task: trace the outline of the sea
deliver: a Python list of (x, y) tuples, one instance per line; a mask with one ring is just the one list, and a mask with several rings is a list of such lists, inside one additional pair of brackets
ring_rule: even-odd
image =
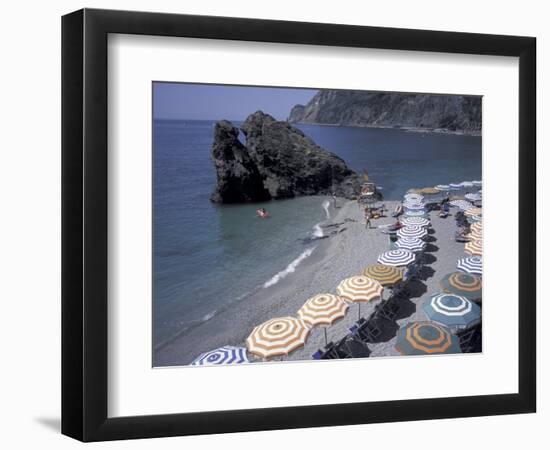
[[(317, 196), (250, 204), (230, 205), (212, 204), (209, 199), (216, 182), (214, 167), (210, 157), (215, 121), (153, 120), (154, 216), (153, 243), (153, 326), (154, 349), (158, 349), (205, 321), (213, 320), (231, 304), (292, 277), (295, 269), (314, 253), (323, 235), (322, 223), (330, 220), (332, 199)], [(337, 154), (353, 169), (360, 173), (367, 170), (371, 180), (375, 182), (387, 200), (398, 200), (410, 188), (481, 179), (481, 136), (413, 132), (404, 130), (311, 125), (296, 125), (323, 148)], [(266, 208), (271, 216), (267, 219), (258, 218), (255, 210), (261, 207)], [(238, 127), (240, 122), (232, 121)]]

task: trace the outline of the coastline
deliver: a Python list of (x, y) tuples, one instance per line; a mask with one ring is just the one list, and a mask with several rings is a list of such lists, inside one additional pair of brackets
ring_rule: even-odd
[(482, 136), (482, 130), (477, 131), (459, 130), (450, 130), (442, 128), (430, 128), (406, 127), (387, 125), (378, 125), (370, 124), (366, 125), (354, 124), (340, 124), (336, 123), (332, 124), (312, 122), (288, 122), (294, 125), (311, 125), (327, 127), (345, 127), (356, 128), (379, 129), (385, 129), (418, 133), (428, 133), (448, 135), (471, 136), (475, 136), (479, 137)]
[[(225, 345), (244, 346), (246, 338), (255, 326), (269, 319), (288, 315), (293, 316), (308, 298), (319, 293), (334, 292), (337, 285), (344, 278), (360, 274), (368, 265), (376, 263), (377, 256), (389, 248), (389, 238), (374, 228), (367, 230), (364, 223), (363, 212), (358, 207), (356, 202), (338, 199), (341, 208), (335, 209), (331, 206), (331, 218), (321, 223), (322, 230), (328, 237), (312, 241), (313, 251), (287, 276), (271, 286), (257, 290), (251, 295), (228, 306), (213, 317), (181, 335), (154, 353), (154, 366), (180, 366), (189, 364), (201, 353)], [(403, 303), (398, 320), (391, 327), (385, 326), (388, 336), (383, 336), (379, 343), (370, 345), (371, 356), (388, 356), (399, 355), (394, 347), (395, 337), (394, 328), (412, 320), (426, 320), (421, 305), (426, 296), (440, 291), (438, 281), (445, 274), (455, 270), (456, 260), (463, 255), (463, 246), (453, 240), (456, 228), (454, 217), (440, 219), (436, 214), (430, 213), (433, 231), (427, 255), (426, 279), (414, 286), (412, 298)], [(281, 360), (310, 360), (313, 353), (324, 345), (324, 332), (322, 328), (313, 328), (305, 346)], [(328, 340), (335, 340), (344, 336), (358, 317), (358, 305), (351, 305), (345, 318), (327, 329)], [(391, 216), (373, 221), (373, 226), (387, 225), (396, 221)], [(361, 304), (361, 316), (368, 316), (374, 307), (374, 304)], [(395, 207), (396, 201), (385, 201), (386, 206), (390, 212)]]

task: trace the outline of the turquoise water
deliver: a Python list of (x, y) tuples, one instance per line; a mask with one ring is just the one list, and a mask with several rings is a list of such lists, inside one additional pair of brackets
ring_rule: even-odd
[[(179, 121), (155, 120), (154, 125), (154, 275), (153, 320), (155, 348), (202, 321), (212, 319), (228, 305), (245, 297), (254, 291), (275, 284), (285, 277), (291, 277), (294, 268), (314, 252), (321, 230), (317, 225), (328, 217), (328, 200), (323, 197), (305, 197), (289, 200), (239, 205), (215, 205), (208, 200), (216, 181), (210, 154), (214, 121)], [(399, 199), (408, 188), (481, 179), (481, 137), (414, 133), (398, 130), (302, 125), (301, 129), (322, 147), (339, 155), (356, 171), (367, 169), (371, 178), (380, 186), (386, 199)], [(254, 211), (263, 205), (270, 213), (270, 219), (259, 219)]]

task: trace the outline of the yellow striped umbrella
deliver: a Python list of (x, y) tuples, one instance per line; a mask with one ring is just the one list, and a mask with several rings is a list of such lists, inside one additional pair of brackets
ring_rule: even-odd
[(308, 336), (310, 329), (304, 321), (293, 317), (282, 317), (269, 320), (255, 327), (246, 340), (246, 347), (249, 352), (264, 359), (268, 359), (274, 357), (287, 355), (293, 351), (303, 346)]
[(453, 272), (445, 275), (440, 281), (440, 285), (443, 291), (449, 293), (465, 297), (472, 300), (480, 299), (482, 295), (482, 282), (480, 278), (471, 274), (460, 272)]
[(403, 274), (402, 270), (396, 267), (386, 265), (382, 264), (376, 264), (367, 267), (363, 274), (368, 277), (379, 282), (383, 287), (395, 285), (403, 280)]
[(483, 254), (483, 240), (481, 239), (475, 239), (466, 243), (464, 248), (465, 252), (473, 256), (482, 256)]
[(304, 321), (309, 327), (318, 326), (324, 326), (325, 340), (327, 344), (326, 326), (331, 325), (338, 320), (344, 317), (348, 309), (347, 303), (339, 296), (331, 294), (319, 294), (308, 299), (298, 311), (298, 317)]
[(361, 275), (344, 279), (337, 287), (337, 291), (340, 296), (349, 301), (359, 304), (359, 308), (358, 312), (360, 318), (360, 305), (363, 302), (368, 302), (382, 298), (383, 286), (378, 281), (366, 276)]
[(464, 212), (465, 215), (468, 216), (481, 216), (482, 214), (482, 208), (474, 207), (472, 207)]

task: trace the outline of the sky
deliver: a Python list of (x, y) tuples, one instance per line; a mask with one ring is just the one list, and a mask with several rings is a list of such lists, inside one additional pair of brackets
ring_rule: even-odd
[(305, 104), (317, 93), (317, 89), (304, 89), (257, 87), (197, 84), (153, 82), (153, 114), (155, 119), (212, 120), (220, 120), (224, 119), (238, 121), (243, 120), (255, 111), (260, 110), (273, 116), (278, 120), (286, 120), (292, 107), (297, 104)]

